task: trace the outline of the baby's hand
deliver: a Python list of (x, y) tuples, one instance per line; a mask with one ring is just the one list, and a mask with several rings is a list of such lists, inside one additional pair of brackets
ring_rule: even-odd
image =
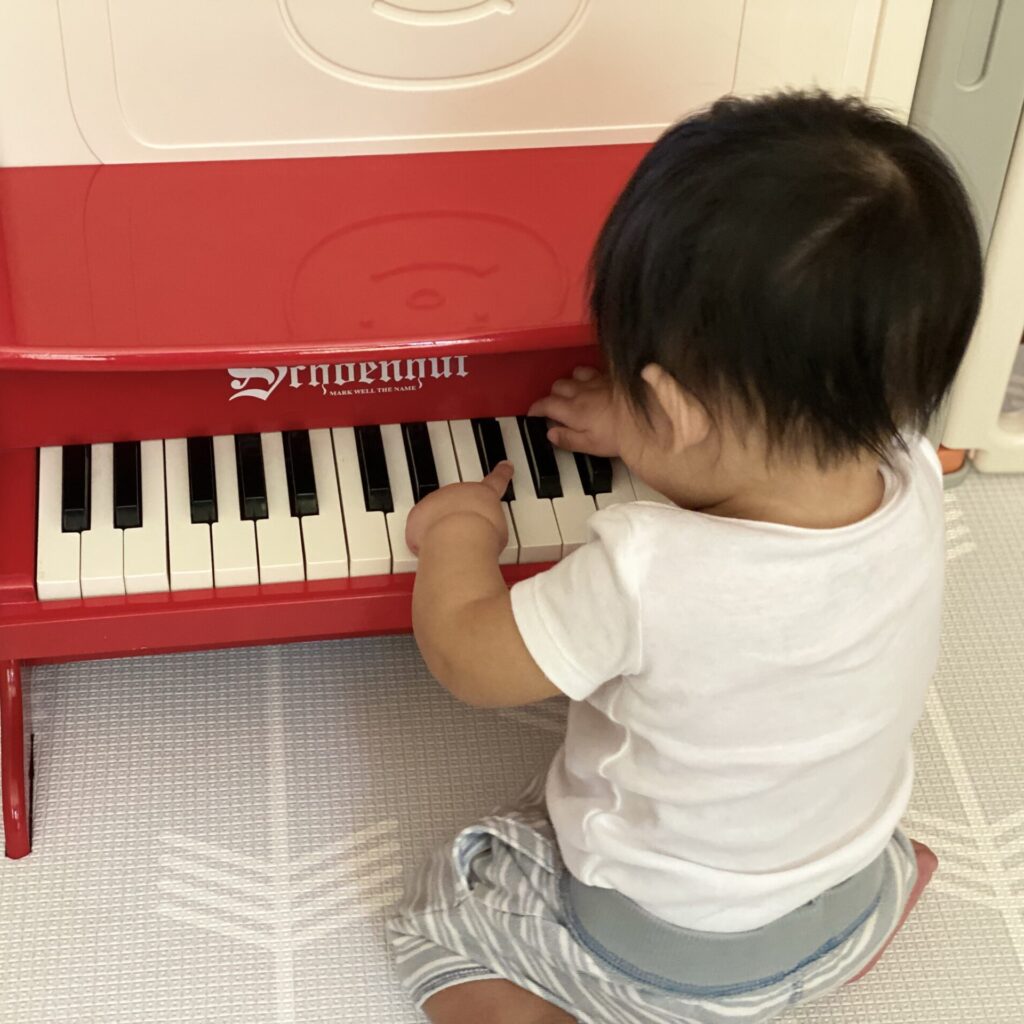
[(424, 540), (433, 528), (443, 520), (456, 515), (469, 515), (478, 517), (481, 522), (489, 523), (494, 532), (495, 558), (502, 551), (508, 540), (506, 519), (501, 506), (501, 498), (513, 476), (513, 468), (510, 462), (501, 462), (480, 482), (457, 483), (445, 486), (427, 496), (414, 506), (407, 520), (406, 531), (406, 542), (411, 551), (418, 556)]
[(549, 440), (560, 448), (597, 456), (615, 457), (619, 455), (618, 439), (619, 433), (620, 400), (615, 395), (607, 378), (594, 368), (581, 367), (574, 370), (572, 379), (555, 381), (550, 395), (534, 403), (527, 415), (545, 417), (553, 423), (547, 434)]

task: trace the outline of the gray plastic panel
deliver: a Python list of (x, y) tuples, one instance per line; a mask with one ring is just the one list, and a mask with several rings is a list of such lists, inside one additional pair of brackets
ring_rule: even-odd
[(1016, 133), (1024, 107), (1024, 0), (934, 0), (921, 66), (909, 123), (939, 143), (955, 162), (974, 201), (983, 247), (988, 246)]

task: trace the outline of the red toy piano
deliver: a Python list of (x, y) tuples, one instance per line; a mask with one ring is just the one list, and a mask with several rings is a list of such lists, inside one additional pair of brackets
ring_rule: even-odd
[[(30, 850), (19, 667), (25, 663), (398, 631), (409, 628), (414, 558), (404, 544), (404, 521), (415, 500), (441, 484), (478, 477), (503, 457), (518, 464), (506, 571), (513, 580), (561, 556), (573, 524), (558, 525), (559, 497), (590, 505), (634, 497), (624, 467), (557, 461), (521, 414), (557, 377), (597, 358), (583, 314), (587, 256), (602, 219), (643, 150), (627, 146), (195, 164), (4, 169), (0, 174), (4, 261), (0, 300), (0, 473), (6, 498), (0, 507), (0, 635), (4, 817), (7, 854), (17, 858)], [(545, 490), (544, 468), (551, 464), (554, 490)]]

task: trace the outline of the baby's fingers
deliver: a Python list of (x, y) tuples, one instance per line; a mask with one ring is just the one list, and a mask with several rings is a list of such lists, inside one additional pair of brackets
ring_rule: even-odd
[(569, 399), (573, 398), (581, 391), (578, 380), (564, 379), (559, 379), (554, 382), (551, 388), (551, 394), (557, 396)]
[(549, 428), (546, 437), (554, 445), (565, 450), (587, 452), (590, 448), (587, 432), (575, 430), (568, 427), (555, 425)]
[(493, 490), (499, 498), (503, 496), (514, 474), (513, 464), (507, 461), (502, 461), (495, 466), (482, 482)]
[(578, 407), (569, 399), (552, 394), (533, 403), (526, 415), (533, 417), (541, 417), (561, 423), (573, 420), (574, 409), (578, 412)]

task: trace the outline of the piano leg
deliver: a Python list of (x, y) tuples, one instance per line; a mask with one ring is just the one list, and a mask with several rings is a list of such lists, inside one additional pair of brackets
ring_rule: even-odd
[(18, 662), (10, 660), (0, 664), (2, 675), (0, 682), (0, 774), (2, 785), (3, 818), (6, 856), (13, 859), (24, 857), (30, 852), (29, 804), (25, 775), (23, 710), (20, 666)]

